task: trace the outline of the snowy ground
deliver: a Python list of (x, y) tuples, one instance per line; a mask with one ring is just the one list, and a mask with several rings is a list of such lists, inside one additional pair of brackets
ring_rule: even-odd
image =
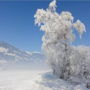
[(82, 84), (71, 83), (67, 81), (65, 81), (61, 79), (59, 79), (50, 72), (51, 73), (47, 72), (43, 73), (45, 74), (40, 75), (34, 84), (34, 86), (32, 90), (90, 90), (90, 89), (88, 89)]
[(56, 76), (52, 75), (52, 73), (47, 73), (50, 71), (45, 70), (47, 71), (43, 70), (9, 70), (5, 71), (0, 71), (0, 90), (90, 90), (90, 89), (85, 88), (83, 85), (74, 85), (72, 84), (57, 78)]
[(0, 90), (32, 90), (33, 85), (35, 82), (36, 78), (38, 78), (39, 74), (43, 72), (44, 71), (39, 71), (31, 70), (33, 71), (29, 70), (31, 71), (27, 70), (17, 70), (11, 71), (13, 70), (10, 70), (6, 71), (0, 71)]

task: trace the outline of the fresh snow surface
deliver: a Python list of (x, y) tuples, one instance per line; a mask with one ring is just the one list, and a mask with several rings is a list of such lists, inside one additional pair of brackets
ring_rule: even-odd
[(51, 73), (48, 73), (50, 72), (46, 70), (45, 72), (45, 70), (41, 71), (42, 70), (38, 71), (40, 70), (17, 70), (11, 71), (13, 70), (8, 70), (6, 71), (0, 71), (0, 90), (90, 90), (90, 89), (85, 88), (85, 86), (83, 85), (78, 85), (80, 84), (77, 85), (69, 83), (63, 80), (59, 79)]
[(68, 83), (70, 82), (59, 79), (51, 73), (47, 72), (48, 73), (45, 73), (39, 76), (37, 80), (36, 81), (33, 86), (34, 86), (32, 90), (90, 90), (90, 89), (88, 89), (82, 84)]
[(27, 70), (15, 70), (17, 71), (13, 70), (15, 71), (7, 70), (9, 71), (0, 71), (0, 90), (34, 90), (32, 88), (34, 83), (35, 83), (36, 78), (38, 78), (39, 74), (43, 72), (44, 71), (38, 71), (32, 70), (34, 71), (29, 70), (31, 71)]

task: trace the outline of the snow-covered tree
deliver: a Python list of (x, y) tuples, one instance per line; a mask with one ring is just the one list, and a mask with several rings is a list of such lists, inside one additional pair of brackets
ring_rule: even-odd
[(85, 46), (73, 46), (72, 48), (73, 50), (71, 52), (70, 59), (71, 57), (70, 61), (71, 65), (72, 75), (77, 76), (79, 75), (80, 77), (88, 79), (87, 78), (87, 76), (90, 75), (90, 60), (89, 62), (90, 58), (90, 48)]
[(46, 10), (42, 9), (38, 9), (34, 17), (35, 17), (35, 24), (39, 24), (37, 25), (39, 26), (41, 30), (45, 32), (43, 38), (42, 36), (43, 45), (42, 43), (42, 48), (44, 51), (47, 58), (47, 60), (51, 67), (54, 73), (55, 74), (59, 76), (59, 77), (67, 80), (69, 77), (69, 76), (71, 73), (70, 57), (71, 53), (71, 44), (75, 39), (75, 33), (74, 35), (73, 31), (76, 30), (79, 32), (80, 38), (82, 35), (84, 31), (85, 33), (85, 27), (84, 25), (80, 20), (74, 21), (74, 18), (70, 12), (66, 11), (64, 11), (60, 13), (59, 14), (56, 10), (57, 5), (56, 4), (56, 0), (53, 0), (49, 5), (49, 6)]

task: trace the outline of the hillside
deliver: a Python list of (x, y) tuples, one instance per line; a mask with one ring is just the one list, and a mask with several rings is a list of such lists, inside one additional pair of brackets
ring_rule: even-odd
[(34, 67), (35, 69), (35, 66), (39, 68), (40, 66), (45, 64), (44, 61), (45, 63), (45, 59), (44, 55), (39, 52), (30, 52), (24, 51), (19, 49), (14, 46), (4, 42), (0, 42), (0, 68), (5, 68), (3, 69), (10, 68), (30, 68)]

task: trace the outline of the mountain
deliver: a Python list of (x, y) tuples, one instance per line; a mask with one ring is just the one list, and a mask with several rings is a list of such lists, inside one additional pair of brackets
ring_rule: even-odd
[(36, 66), (34, 67), (38, 66), (36, 67), (43, 65), (44, 62), (45, 64), (44, 60), (45, 62), (45, 58), (43, 54), (39, 52), (30, 52), (24, 51), (19, 49), (14, 46), (4, 42), (0, 42), (0, 67), (9, 68), (16, 67), (18, 67), (22, 68), (20, 67), (30, 68)]

